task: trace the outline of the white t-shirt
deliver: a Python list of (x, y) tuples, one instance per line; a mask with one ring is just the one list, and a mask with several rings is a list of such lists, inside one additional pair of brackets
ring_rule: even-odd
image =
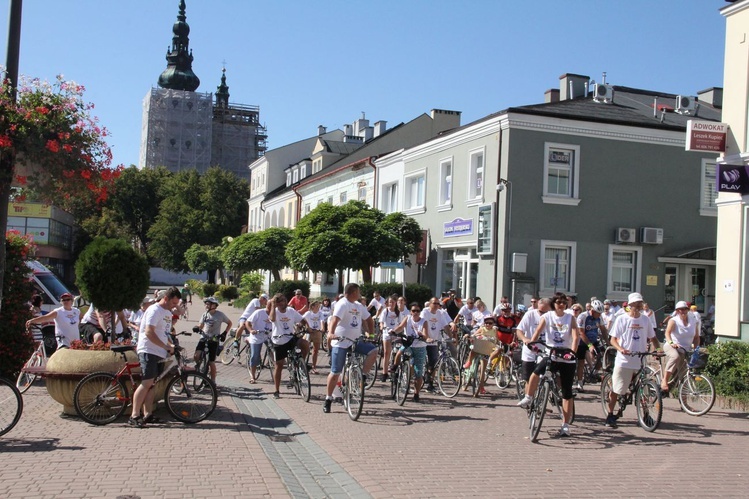
[(432, 313), (429, 309), (423, 309), (420, 314), (421, 318), (425, 320), (427, 324), (427, 331), (428, 337), (434, 340), (440, 340), (440, 333), (442, 329), (450, 324), (451, 320), (448, 313), (442, 309), (438, 309), (436, 313)]
[[(517, 330), (520, 330), (526, 338), (531, 339), (540, 322), (541, 315), (537, 309), (532, 309), (525, 313), (517, 327)], [(536, 362), (536, 354), (529, 349), (525, 344), (523, 344), (522, 353), (522, 360), (526, 362)], [(545, 335), (543, 331), (540, 340), (544, 342)]]
[(404, 332), (407, 336), (411, 337), (416, 338), (412, 343), (411, 347), (417, 348), (422, 347), (426, 347), (427, 344), (422, 340), (419, 333), (422, 331), (426, 322), (423, 318), (419, 317), (419, 320), (414, 320), (412, 315), (407, 320)]
[(147, 338), (146, 329), (149, 326), (153, 326), (158, 337), (164, 344), (168, 344), (168, 334), (171, 330), (172, 324), (172, 314), (171, 310), (163, 308), (156, 302), (146, 310), (142, 319), (138, 336), (137, 351), (138, 354), (143, 353), (152, 354), (165, 359), (168, 353), (167, 350), (156, 345)]
[(365, 306), (359, 302), (350, 302), (345, 297), (336, 302), (335, 308), (331, 317), (339, 317), (339, 322), (334, 332), (334, 336), (347, 339), (339, 340), (334, 340), (330, 343), (332, 347), (347, 348), (352, 345), (352, 341), (362, 335), (362, 323), (371, 317)]
[(384, 305), (385, 303), (385, 298), (381, 296), (380, 297), (379, 299), (373, 297), (368, 306), (367, 307), (368, 309), (374, 307), (376, 312), (379, 313), (379, 312)]
[(146, 311), (139, 309), (130, 315), (129, 322), (136, 326), (134, 330), (131, 331), (133, 343), (137, 343), (141, 322), (144, 315)]
[[(563, 348), (572, 349), (573, 340), (572, 333), (573, 326), (576, 328), (576, 319), (572, 314), (564, 313), (559, 317), (554, 310), (545, 313), (542, 317), (546, 320), (545, 341), (546, 345), (551, 348)], [(552, 354), (552, 360), (557, 362), (570, 363), (576, 363), (575, 359), (569, 360), (565, 360)]]
[(389, 332), (400, 324), (403, 320), (401, 315), (397, 308), (394, 311), (390, 311), (386, 306), (382, 311), (379, 317), (380, 324), (381, 324), (383, 333), (382, 337), (384, 341), (389, 340), (390, 337)]
[(612, 312), (610, 308), (608, 312), (604, 312), (601, 314), (601, 318), (603, 325), (609, 329), (611, 325), (611, 321), (614, 315), (613, 310)]
[(322, 314), (318, 309), (318, 313), (314, 313), (311, 311), (307, 311), (302, 317), (307, 323), (310, 328), (316, 330), (322, 330), (322, 323), (324, 319)]
[(269, 318), (268, 313), (265, 308), (260, 308), (253, 313), (248, 319), (251, 329), (258, 332), (255, 334), (250, 334), (248, 340), (250, 344), (262, 344), (269, 338), (273, 328), (273, 326)]
[(322, 305), (320, 309), (320, 313), (322, 314), (323, 320), (323, 321), (327, 321), (330, 316), (331, 316), (332, 312), (332, 306), (326, 306)]
[(483, 312), (477, 309), (472, 315), (472, 326), (474, 329), (479, 327), (483, 325), (484, 318), (491, 315), (491, 311), (490, 313), (487, 308)]
[(63, 306), (53, 309), (57, 314), (54, 320), (55, 326), (55, 335), (57, 342), (58, 348), (65, 346), (69, 348), (72, 341), (80, 339), (79, 323), (80, 317), (80, 310), (74, 307), (67, 311)]
[(272, 342), (277, 345), (283, 345), (290, 341), (295, 331), (295, 325), (302, 321), (302, 317), (296, 310), (291, 307), (287, 306), (285, 311), (281, 312), (276, 308), (275, 318), (272, 329)]
[(248, 320), (251, 315), (258, 309), (263, 308), (260, 302), (260, 298), (254, 298), (246, 307), (240, 317), (238, 322), (240, 324)]
[(477, 311), (476, 307), (470, 308), (466, 305), (464, 305), (459, 309), (458, 315), (462, 315), (464, 319), (464, 325), (470, 325), (472, 318), (472, 314)]
[(675, 326), (671, 332), (671, 338), (677, 346), (686, 349), (691, 348), (695, 335), (697, 323), (693, 316), (688, 317), (688, 324), (685, 325), (680, 316), (676, 316), (671, 319), (674, 323)]
[[(610, 332), (610, 336), (618, 339), (620, 347), (633, 352), (643, 352), (647, 351), (648, 343), (648, 339), (655, 337), (655, 332), (651, 326), (649, 318), (641, 314), (637, 318), (633, 318), (628, 314), (616, 318), (613, 329)], [(620, 352), (617, 352), (615, 363), (618, 366), (630, 369), (639, 369), (641, 365), (640, 357), (626, 356)]]

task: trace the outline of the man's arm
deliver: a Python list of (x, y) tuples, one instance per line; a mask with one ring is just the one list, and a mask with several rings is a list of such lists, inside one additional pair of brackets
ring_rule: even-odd
[(147, 325), (146, 328), (145, 333), (148, 340), (155, 345), (166, 350), (171, 354), (174, 350), (174, 346), (168, 343), (164, 343), (159, 337), (155, 330), (155, 326), (151, 325)]

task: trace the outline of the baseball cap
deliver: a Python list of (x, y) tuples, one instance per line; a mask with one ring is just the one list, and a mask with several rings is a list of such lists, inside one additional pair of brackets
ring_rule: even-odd
[(166, 296), (167, 292), (167, 290), (159, 290), (157, 296), (157, 300), (161, 300), (162, 299)]
[(677, 302), (674, 308), (677, 309), (685, 309), (689, 308), (688, 304), (684, 301), (681, 301)]
[(71, 293), (65, 292), (60, 295), (60, 300), (67, 299), (72, 299), (73, 297)]
[(640, 293), (634, 292), (636, 293), (630, 293), (628, 296), (628, 301), (627, 299), (628, 304), (631, 304), (635, 302), (642, 302), (644, 301), (642, 296)]
[(147, 296), (142, 300), (142, 304), (148, 304), (156, 302), (156, 298), (155, 300), (152, 296)]
[(267, 294), (264, 293), (260, 295), (260, 298), (263, 299), (267, 299), (269, 298)]

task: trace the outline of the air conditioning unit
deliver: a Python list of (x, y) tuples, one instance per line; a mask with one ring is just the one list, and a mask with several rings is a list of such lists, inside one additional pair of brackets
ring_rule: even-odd
[(613, 102), (613, 98), (614, 90), (612, 86), (607, 84), (595, 84), (593, 96), (595, 102), (600, 102), (609, 103)]
[(616, 230), (615, 239), (617, 243), (636, 243), (636, 229), (632, 228), (617, 228)]
[(690, 96), (686, 96), (678, 95), (676, 99), (674, 110), (676, 113), (683, 114), (693, 114), (696, 108), (697, 101), (697, 97)]
[(661, 228), (642, 227), (640, 230), (640, 242), (644, 244), (663, 244), (663, 229)]

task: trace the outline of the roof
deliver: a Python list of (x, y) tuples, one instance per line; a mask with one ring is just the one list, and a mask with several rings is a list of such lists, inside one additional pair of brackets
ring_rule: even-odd
[(350, 142), (335, 141), (323, 140), (324, 145), (327, 152), (346, 155), (350, 154), (359, 148), (363, 145), (362, 143)]

